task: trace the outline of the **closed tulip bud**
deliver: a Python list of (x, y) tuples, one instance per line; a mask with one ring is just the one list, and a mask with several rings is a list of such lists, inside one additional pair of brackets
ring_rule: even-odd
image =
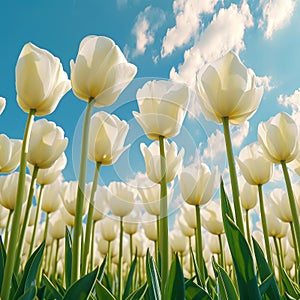
[(47, 185), (44, 187), (41, 199), (41, 208), (44, 212), (48, 213), (52, 213), (58, 210), (63, 201), (62, 198), (61, 192), (62, 184), (58, 181), (56, 181), (51, 184)]
[(27, 157), (28, 162), (33, 165), (39, 168), (43, 169), (51, 167), (63, 152), (66, 148), (68, 143), (68, 139), (64, 137), (64, 131), (58, 126), (54, 122), (50, 122), (45, 119), (41, 119), (33, 123), (30, 139), (29, 142), (29, 147)]
[[(157, 223), (155, 218), (153, 218), (152, 221), (146, 221), (142, 223), (142, 224), (144, 231), (145, 235), (149, 240), (153, 241), (157, 241)], [(144, 220), (144, 217), (143, 218)]]
[(142, 88), (138, 90), (136, 96), (140, 112), (133, 112), (133, 115), (148, 137), (153, 140), (158, 140), (160, 135), (166, 138), (170, 138), (175, 136), (179, 133), (187, 110), (187, 106), (189, 102), (189, 90), (186, 85), (170, 81), (161, 80), (159, 81), (148, 81)]
[[(208, 239), (208, 246), (211, 252), (211, 253), (216, 254), (220, 254), (221, 252), (219, 240), (217, 235), (209, 234)], [(224, 239), (222, 235), (222, 241), (224, 245)]]
[(0, 134), (0, 154), (1, 152), (0, 161), (0, 173), (8, 173), (14, 171), (19, 165), (22, 142), (21, 140), (16, 140), (10, 139), (4, 134)]
[(16, 67), (16, 78), (17, 100), (19, 105), (25, 112), (29, 112), (31, 108), (36, 111), (36, 115), (41, 116), (47, 115), (53, 112), (56, 108), (61, 98), (70, 90), (71, 86), (67, 75), (64, 71), (59, 59), (55, 57), (49, 52), (39, 48), (31, 43), (27, 43), (23, 48), (18, 59)]
[[(98, 240), (98, 249), (100, 253), (104, 256), (108, 254), (108, 244), (109, 242), (105, 240), (101, 237), (102, 238)], [(118, 249), (117, 240), (112, 240), (114, 241), (110, 241), (111, 258), (112, 257), (118, 256)]]
[(221, 123), (223, 117), (228, 117), (230, 124), (239, 125), (252, 116), (257, 109), (263, 94), (263, 87), (257, 88), (255, 81), (255, 74), (251, 69), (247, 69), (242, 63), (239, 58), (234, 52), (230, 51), (226, 55), (207, 66), (203, 73), (199, 73), (197, 77), (197, 88), (200, 98), (200, 103), (202, 111), (206, 119)]
[(111, 105), (114, 102), (135, 76), (137, 69), (133, 64), (128, 63), (125, 57), (118, 46), (109, 38), (102, 36), (87, 36), (81, 41), (76, 61), (71, 60), (70, 64), (71, 70), (71, 83), (74, 94), (80, 99), (88, 102), (91, 98), (95, 99), (95, 106), (99, 107)]
[(214, 235), (219, 235), (223, 233), (224, 233), (224, 228), (222, 218), (221, 208), (219, 203), (214, 201), (215, 202), (211, 202), (204, 207), (201, 211), (202, 219), (202, 224), (205, 229), (209, 232)]
[(288, 224), (284, 223), (278, 219), (274, 213), (270, 211), (267, 211), (266, 214), (266, 218), (268, 230), (268, 235), (274, 237), (281, 236), (285, 229), (286, 228), (283, 228), (288, 226)]
[(189, 227), (190, 227), (195, 230), (197, 228), (197, 224), (195, 210), (192, 206), (187, 205), (183, 205), (181, 209), (182, 214)]
[(100, 186), (98, 186), (95, 193), (94, 198), (94, 204), (93, 217), (93, 221), (97, 221), (102, 220), (105, 216), (107, 214), (108, 210), (107, 202), (108, 192), (107, 188)]
[(239, 183), (240, 189), (240, 195), (241, 203), (244, 209), (247, 210), (253, 209), (256, 205), (258, 201), (258, 190), (256, 186), (251, 185), (246, 182), (241, 182)]
[(182, 196), (184, 201), (191, 205), (204, 205), (213, 197), (216, 175), (216, 170), (215, 168), (212, 174), (209, 168), (206, 164), (202, 163), (199, 165), (193, 164), (186, 168), (182, 170), (179, 176), (179, 182)]
[(131, 235), (135, 234), (138, 230), (138, 226), (141, 218), (140, 213), (137, 209), (134, 209), (130, 214), (124, 217), (124, 232), (130, 235)]
[(5, 108), (6, 104), (6, 99), (2, 97), (0, 97), (0, 115), (1, 115)]
[[(6, 208), (10, 210), (14, 210), (16, 205), (17, 191), (17, 189), (19, 174), (20, 173), (16, 172), (3, 177), (0, 177), (0, 204), (4, 206)], [(28, 175), (26, 175), (25, 180), (25, 187), (24, 185), (25, 190), (23, 200), (22, 198), (23, 203), (24, 203), (28, 196), (30, 183), (32, 178)]]
[(241, 150), (239, 156), (236, 160), (238, 164), (243, 176), (248, 183), (252, 185), (260, 185), (264, 184), (268, 182), (272, 176), (273, 172), (273, 164), (263, 156), (262, 149), (258, 143), (252, 143)]
[(170, 232), (170, 245), (173, 252), (177, 253), (177, 252), (181, 253), (185, 253), (187, 249), (188, 243), (188, 238), (179, 231), (176, 231), (174, 230)]
[(49, 226), (49, 232), (53, 239), (62, 239), (65, 235), (65, 230), (66, 224), (63, 217), (60, 212), (57, 212), (50, 217)]
[(261, 122), (258, 127), (258, 139), (264, 155), (266, 159), (276, 164), (280, 164), (281, 161), (290, 162), (295, 158), (299, 151), (299, 146), (298, 127), (294, 120), (286, 113), (282, 112), (272, 117), (266, 122)]
[[(154, 141), (148, 148), (143, 142), (140, 146), (141, 151), (143, 155), (145, 161), (147, 174), (150, 180), (156, 183), (160, 183), (162, 177), (160, 163), (161, 161), (159, 144), (158, 141)], [(184, 152), (183, 147), (177, 155), (177, 146), (175, 142), (170, 143), (166, 140), (164, 140), (165, 146), (166, 175), (166, 183), (173, 181), (177, 174), (181, 169)]]
[[(28, 222), (28, 226), (33, 226), (34, 224), (36, 212), (37, 207), (36, 206), (32, 206), (30, 210), (30, 213)], [(39, 216), (38, 218), (40, 218), (40, 213)]]
[(113, 164), (128, 147), (124, 147), (124, 142), (129, 129), (129, 125), (125, 121), (121, 121), (117, 116), (109, 114), (103, 111), (101, 111), (94, 114), (91, 119), (91, 126), (89, 134), (88, 151), (88, 155), (89, 159), (95, 162), (101, 163), (103, 165), (109, 165)]
[(60, 212), (63, 219), (67, 226), (74, 227), (75, 217), (69, 213), (66, 209), (64, 205), (62, 205), (59, 210), (59, 212)]
[(146, 256), (147, 249), (148, 247), (147, 242), (148, 242), (144, 234), (140, 231), (138, 233), (133, 236), (133, 249), (135, 249), (138, 257), (142, 257)]
[(194, 235), (195, 235), (195, 231), (188, 225), (182, 214), (178, 215), (176, 215), (175, 224), (175, 226), (178, 226), (180, 230), (185, 236), (190, 237)]
[(112, 241), (116, 239), (118, 234), (119, 228), (119, 223), (115, 220), (110, 217), (108, 217), (100, 221), (99, 223), (101, 234), (104, 240), (108, 241)]
[(124, 217), (129, 214), (133, 210), (137, 195), (136, 191), (129, 187), (129, 186), (122, 182), (111, 182), (108, 187), (108, 200), (107, 202), (113, 214), (114, 215), (120, 217)]
[(293, 222), (293, 218), (289, 202), (288, 194), (280, 188), (275, 188), (269, 195), (274, 213), (282, 222), (289, 222), (287, 223)]
[[(46, 169), (39, 169), (37, 176), (37, 183), (41, 185), (47, 185), (52, 183), (56, 180), (61, 176), (62, 176), (62, 171), (66, 166), (67, 162), (67, 158), (64, 152), (63, 152), (53, 164), (52, 166)], [(28, 164), (31, 174), (32, 174), (34, 167), (30, 164)]]

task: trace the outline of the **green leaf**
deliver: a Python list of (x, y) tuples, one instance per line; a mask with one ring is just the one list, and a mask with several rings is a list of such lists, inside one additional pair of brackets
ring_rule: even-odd
[(194, 282), (189, 280), (185, 284), (185, 299), (188, 300), (210, 300), (212, 299), (208, 293), (201, 287)]
[(203, 284), (201, 279), (200, 272), (197, 262), (194, 255), (193, 251), (191, 251), (192, 259), (194, 267), (194, 268), (196, 275), (197, 284), (202, 287), (205, 285)]
[(129, 295), (131, 291), (133, 280), (134, 272), (136, 267), (137, 261), (137, 257), (135, 254), (135, 257), (131, 265), (130, 270), (128, 274), (128, 275), (126, 283), (125, 288), (123, 295), (123, 299), (124, 299), (129, 296)]
[(130, 294), (125, 300), (137, 300), (144, 299), (145, 293), (146, 295), (147, 289), (148, 287), (147, 282), (145, 283), (140, 287)]
[(38, 271), (41, 261), (45, 245), (44, 241), (35, 251), (31, 256), (25, 266), (23, 274), (20, 283), (16, 292), (14, 295), (13, 299), (17, 300), (18, 299), (24, 294), (24, 292), (28, 290), (30, 286), (35, 286), (36, 279), (36, 275)]
[(101, 283), (102, 280), (104, 275), (106, 265), (107, 261), (107, 256), (105, 256), (105, 257), (101, 264), (97, 278), (97, 280)]
[(70, 232), (67, 226), (66, 225), (65, 244), (65, 277), (66, 289), (68, 289), (69, 288), (71, 284), (72, 266), (72, 240)]
[(177, 253), (171, 265), (171, 268), (169, 272), (166, 284), (165, 291), (165, 296), (166, 300), (184, 300), (185, 298), (185, 292), (184, 277), (180, 262), (179, 261)]
[(37, 291), (36, 287), (34, 286), (30, 286), (21, 297), (18, 298), (18, 300), (30, 300), (35, 299), (35, 298)]
[(270, 274), (269, 277), (268, 277), (261, 283), (259, 287), (261, 295), (263, 295), (267, 293), (265, 292), (269, 289), (272, 279), (272, 274)]
[(292, 297), (296, 299), (300, 299), (300, 292), (299, 288), (296, 283), (295, 283), (290, 279), (288, 275), (284, 269), (282, 269), (282, 278), (286, 293)]
[[(263, 252), (256, 240), (252, 237), (253, 244), (259, 275), (262, 282), (264, 282), (271, 274), (270, 283), (270, 284), (265, 292), (268, 296), (270, 299), (279, 300), (281, 299), (278, 287), (274, 276), (266, 260)], [(262, 292), (262, 288), (260, 288), (261, 293)]]
[(83, 300), (88, 299), (89, 296), (91, 292), (94, 287), (97, 277), (99, 269), (97, 267), (95, 270), (90, 273), (89, 273), (77, 281), (67, 290), (65, 295), (63, 299), (66, 300), (74, 300), (72, 299)]
[(231, 208), (230, 202), (225, 191), (224, 186), (223, 180), (221, 177), (220, 190), (222, 202), (222, 213), (224, 208), (225, 213), (233, 220), (234, 220), (234, 217), (233, 212)]
[(257, 299), (261, 299), (261, 297), (258, 285), (258, 281), (255, 273), (253, 260), (252, 256), (251, 251), (246, 240), (243, 235), (239, 229), (230, 217), (231, 214), (230, 211), (231, 210), (229, 201), (227, 197), (224, 188), (222, 180), (221, 182), (221, 194), (222, 214), (224, 226), (225, 231), (228, 243), (232, 256), (239, 288), (239, 295), (240, 299), (247, 299), (252, 300)]
[(148, 286), (148, 292), (151, 299), (156, 300), (161, 300), (160, 280), (159, 275), (158, 275), (154, 260), (153, 259), (150, 255), (149, 249), (147, 250), (146, 261), (146, 270)]
[(0, 288), (2, 285), (3, 279), (3, 275), (6, 259), (6, 253), (4, 245), (2, 240), (2, 236), (0, 236)]
[(116, 299), (106, 287), (97, 280), (95, 287), (97, 298), (97, 300), (116, 300)]
[(217, 272), (217, 280), (219, 288), (219, 299), (222, 300), (238, 300), (238, 298), (237, 293), (233, 284), (230, 278), (223, 268), (219, 265), (217, 263), (213, 257), (213, 264), (214, 268)]
[(59, 290), (58, 292), (57, 290), (53, 284), (44, 273), (43, 276), (43, 283), (45, 284), (46, 288), (46, 292), (47, 292), (54, 297), (53, 299), (61, 300), (64, 297), (60, 294)]

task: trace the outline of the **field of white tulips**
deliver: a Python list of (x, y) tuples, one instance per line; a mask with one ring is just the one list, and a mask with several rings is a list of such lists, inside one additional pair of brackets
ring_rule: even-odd
[[(23, 140), (13, 140), (0, 131), (0, 300), (50, 299), (157, 300), (238, 299), (300, 299), (300, 224), (300, 188), (291, 181), (291, 173), (300, 175), (299, 127), (289, 114), (282, 112), (258, 125), (257, 142), (246, 145), (235, 158), (231, 138), (231, 126), (239, 126), (257, 111), (263, 95), (263, 88), (257, 86), (255, 73), (245, 66), (234, 52), (230, 52), (198, 72), (195, 88), (168, 80), (149, 80), (135, 92), (139, 111), (132, 114), (151, 144), (140, 144), (148, 179), (135, 188), (125, 182), (112, 182), (107, 186), (99, 186), (99, 174), (106, 171), (100, 167), (114, 164), (130, 146), (124, 143), (130, 128), (127, 122), (101, 109), (114, 103), (134, 78), (137, 71), (136, 66), (129, 63), (120, 49), (111, 39), (101, 36), (88, 36), (81, 41), (76, 59), (71, 61), (71, 76), (64, 71), (59, 59), (47, 51), (29, 43), (23, 47), (16, 65), (16, 88), (18, 104), (28, 117), (24, 129)], [(217, 169), (199, 161), (183, 167), (184, 148), (179, 149), (172, 139), (180, 133), (193, 94), (205, 118), (220, 125), (223, 129), (230, 180), (230, 190), (226, 189)], [(62, 175), (68, 161), (64, 153), (69, 142), (62, 128), (45, 118), (56, 109), (60, 101), (70, 89), (77, 98), (86, 102), (82, 131), (78, 181), (65, 181)], [(169, 219), (169, 207), (174, 192), (173, 183), (176, 176), (179, 184), (181, 196), (185, 203), (180, 209), (173, 224)], [(274, 165), (279, 165), (284, 178), (285, 188), (275, 188), (265, 197), (264, 186), (272, 177)], [(94, 163), (94, 180), (87, 185), (87, 160)], [(5, 108), (6, 100), (0, 97), (0, 115)], [(143, 203), (143, 216), (136, 206), (137, 202)], [(214, 197), (217, 185), (219, 189), (217, 201)], [(237, 165), (243, 179), (237, 177)], [(94, 114), (93, 107), (101, 108)]]

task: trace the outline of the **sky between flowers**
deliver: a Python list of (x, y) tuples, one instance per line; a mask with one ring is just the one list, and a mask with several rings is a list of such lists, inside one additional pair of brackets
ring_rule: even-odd
[[(26, 116), (17, 105), (15, 87), (15, 66), (19, 54), (24, 44), (30, 41), (60, 58), (65, 70), (70, 74), (69, 60), (75, 59), (81, 39), (91, 34), (108, 36), (114, 40), (124, 52), (129, 61), (138, 66), (138, 72), (136, 78), (114, 105), (104, 109), (128, 121), (131, 127), (127, 142), (132, 144), (131, 149), (124, 154), (114, 167), (107, 167), (102, 173), (103, 183), (107, 184), (112, 180), (126, 180), (143, 176), (139, 173), (145, 172), (144, 163), (139, 150), (139, 142), (149, 142), (133, 118), (131, 111), (136, 110), (135, 95), (137, 89), (148, 79), (163, 78), (183, 81), (193, 86), (196, 72), (207, 63), (219, 57), (232, 49), (237, 52), (246, 66), (252, 68), (258, 77), (258, 84), (263, 85), (265, 90), (262, 102), (257, 112), (250, 120), (239, 127), (233, 128), (233, 140), (235, 155), (247, 144), (257, 140), (257, 129), (258, 123), (283, 110), (292, 114), (300, 122), (300, 4), (295, 0), (246, 0), (242, 1), (188, 0), (147, 1), (143, 0), (113, 0), (109, 1), (93, 0), (27, 0), (0, 1), (0, 96), (7, 98), (7, 107), (0, 119), (0, 132), (5, 133), (12, 138), (21, 138)], [(221, 169), (225, 162), (225, 150), (220, 127), (210, 122), (205, 122), (196, 103), (191, 103), (189, 117), (185, 121), (181, 134), (175, 139), (179, 147), (188, 145), (185, 155), (185, 165), (200, 157), (211, 165), (216, 163)], [(75, 180), (78, 168), (81, 123), (80, 118), (86, 103), (77, 99), (71, 90), (62, 100), (55, 112), (46, 118), (55, 122), (64, 129), (69, 141), (67, 152), (68, 164), (63, 176), (68, 180)], [(273, 180), (281, 180), (276, 171)], [(92, 178), (92, 170), (88, 178)]]

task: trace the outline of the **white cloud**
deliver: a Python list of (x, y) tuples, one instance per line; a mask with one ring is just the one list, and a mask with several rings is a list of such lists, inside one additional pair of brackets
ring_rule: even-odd
[(147, 6), (143, 12), (140, 12), (134, 25), (132, 29), (132, 32), (136, 39), (136, 47), (133, 51), (132, 55), (135, 56), (140, 55), (145, 53), (147, 46), (153, 43), (157, 30), (161, 27), (165, 20), (165, 13), (160, 8), (156, 8), (151, 6)]
[(263, 18), (260, 22), (259, 26), (265, 29), (264, 37), (268, 39), (272, 38), (274, 32), (282, 28), (288, 24), (293, 14), (296, 2), (295, 0), (261, 0), (262, 7), (263, 11)]
[(292, 116), (296, 123), (299, 124), (300, 124), (300, 88), (296, 90), (295, 90), (293, 94), (289, 96), (287, 95), (280, 95), (277, 100), (279, 104), (280, 104), (288, 108), (289, 106), (292, 110)]
[(207, 142), (207, 147), (204, 149), (203, 156), (204, 159), (208, 159), (213, 161), (224, 155), (226, 150), (225, 145), (223, 133), (218, 129), (217, 129), (215, 133), (213, 133), (208, 137)]
[(174, 27), (168, 29), (163, 41), (161, 53), (161, 56), (164, 57), (171, 54), (175, 49), (182, 46), (186, 44), (190, 41), (192, 37), (196, 36), (199, 29), (200, 23), (201, 13), (213, 13), (215, 5), (217, 4), (218, 0), (174, 0), (173, 5), (173, 11), (176, 17), (176, 23)]
[(237, 147), (236, 148), (240, 147), (247, 136), (249, 131), (249, 123), (250, 122), (246, 121), (239, 126), (235, 126), (231, 127), (231, 138), (233, 147)]
[(263, 87), (265, 91), (271, 91), (274, 87), (271, 83), (272, 78), (270, 77), (272, 76), (261, 76), (263, 77), (256, 76), (256, 82), (258, 86), (262, 86)]

